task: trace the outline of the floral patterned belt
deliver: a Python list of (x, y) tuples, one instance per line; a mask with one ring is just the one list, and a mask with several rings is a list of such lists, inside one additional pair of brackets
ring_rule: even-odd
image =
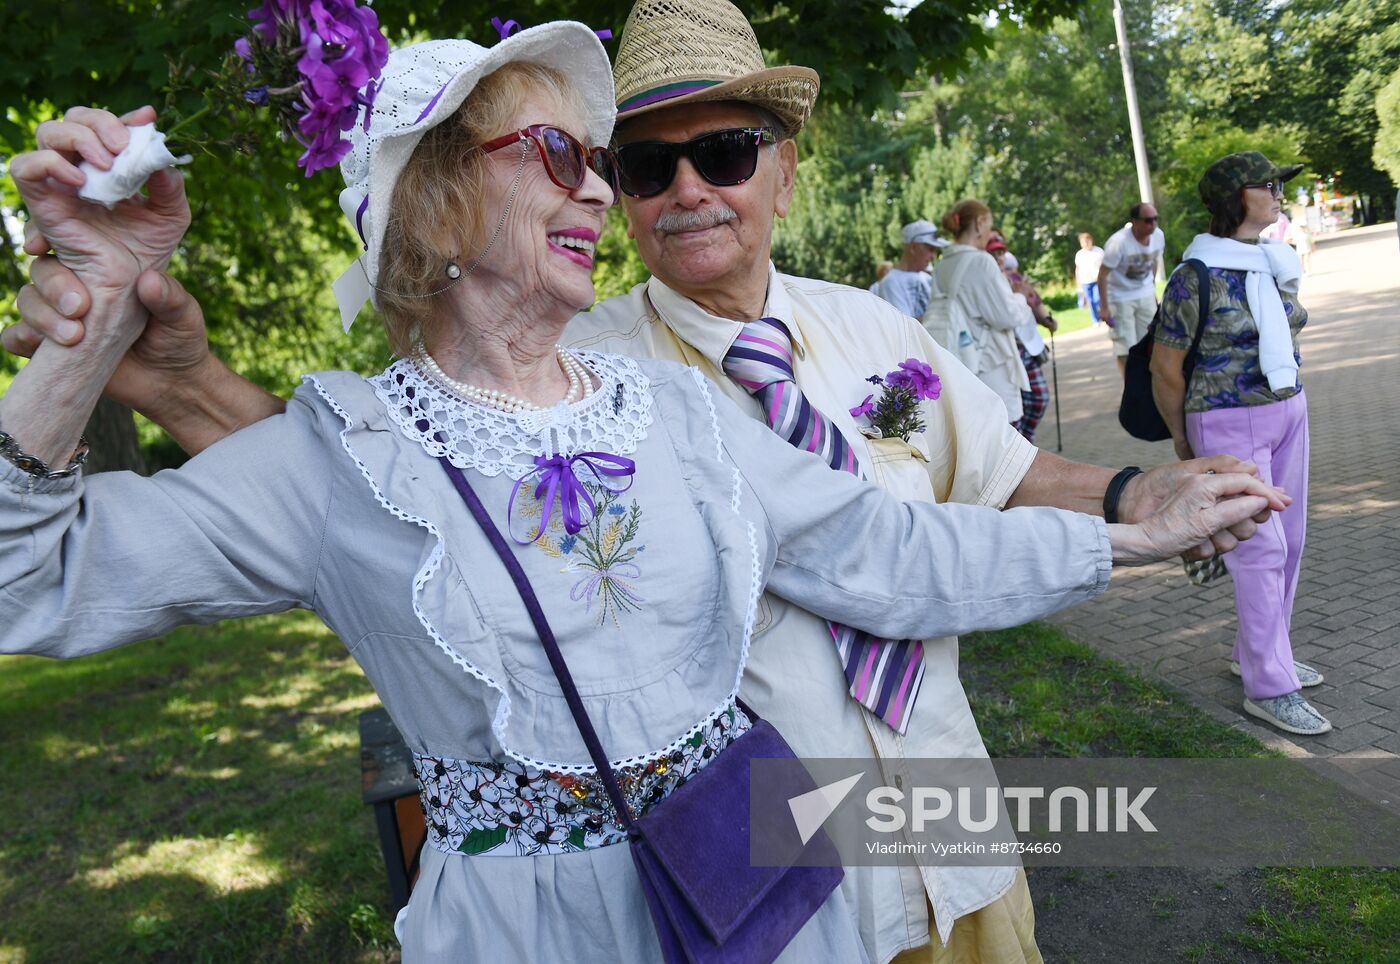
[[(428, 844), (443, 852), (478, 856), (556, 855), (607, 846), (627, 839), (598, 774), (575, 775), (532, 769), (516, 762), (476, 762), (414, 754), (414, 761), (428, 832)], [(753, 726), (748, 716), (733, 703), (715, 719), (701, 725), (664, 752), (647, 761), (615, 770), (626, 802), (638, 817), (703, 769), (721, 751)]]

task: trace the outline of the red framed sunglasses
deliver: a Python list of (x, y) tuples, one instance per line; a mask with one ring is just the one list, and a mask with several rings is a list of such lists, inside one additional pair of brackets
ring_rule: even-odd
[(547, 174), (553, 183), (568, 191), (573, 191), (583, 183), (587, 170), (591, 169), (607, 183), (612, 191), (612, 202), (616, 203), (619, 191), (619, 178), (616, 160), (611, 150), (604, 147), (587, 148), (568, 132), (550, 125), (532, 125), (483, 143), (480, 148), (483, 152), (490, 153), (523, 141), (532, 142), (536, 147)]

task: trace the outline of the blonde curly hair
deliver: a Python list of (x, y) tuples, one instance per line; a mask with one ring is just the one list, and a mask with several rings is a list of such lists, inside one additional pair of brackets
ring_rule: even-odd
[(482, 196), (487, 160), (477, 146), (507, 131), (530, 96), (543, 92), (558, 98), (560, 103), (582, 115), (584, 106), (575, 88), (556, 69), (529, 62), (511, 62), (481, 79), (460, 107), (451, 116), (428, 131), (413, 152), (395, 186), (385, 230), (378, 281), (380, 311), (392, 350), (400, 356), (408, 354), (416, 340), (431, 342), (436, 331), (452, 320), (443, 312), (444, 296), (422, 297), (446, 284), (445, 265), (451, 260), (466, 268), (488, 242), (487, 228), (494, 225), (500, 212), (482, 210)]

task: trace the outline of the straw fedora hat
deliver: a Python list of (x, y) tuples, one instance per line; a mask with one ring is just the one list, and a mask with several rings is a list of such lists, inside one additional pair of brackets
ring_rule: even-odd
[(809, 68), (794, 66), (766, 68), (754, 31), (744, 15), (728, 0), (637, 0), (624, 26), (613, 66), (619, 122), (659, 108), (704, 101), (738, 100), (768, 109), (783, 123), (790, 135), (797, 133), (809, 117), (821, 84), (817, 73)]

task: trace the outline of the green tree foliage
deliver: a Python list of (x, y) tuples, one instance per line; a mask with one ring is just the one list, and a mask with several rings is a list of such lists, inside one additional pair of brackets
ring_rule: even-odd
[[(1136, 198), (1136, 186), (1110, 2), (1090, 0), (1077, 16), (1055, 19), (1038, 32), (1006, 19), (992, 29), (992, 46), (955, 73), (929, 72), (912, 84), (899, 109), (878, 111), (873, 118), (820, 106), (799, 172), (799, 203), (779, 234), (774, 256), (785, 268), (862, 286), (869, 284), (875, 262), (898, 251), (898, 225), (920, 217), (936, 221), (960, 197), (975, 196), (987, 202), (1021, 260), (1041, 279), (1058, 279), (1077, 244), (1073, 235), (1087, 229), (1100, 236), (1121, 224), (1127, 208)], [(1144, 113), (1158, 113), (1164, 99), (1163, 60), (1153, 42), (1134, 49)], [(1153, 37), (1152, 8), (1134, 4), (1128, 15), (1135, 34)]]
[(1393, 181), (1400, 183), (1400, 69), (1397, 70), (1377, 93), (1375, 107), (1379, 128), (1373, 153), (1373, 161), (1378, 168), (1388, 173)]
[(1373, 149), (1379, 125), (1376, 113), (1376, 94), (1400, 63), (1400, 0), (1293, 0), (1277, 14), (1278, 77), (1284, 94), (1281, 114), (1302, 127), (1302, 151), (1320, 173), (1332, 174), (1341, 188), (1361, 194), (1369, 209), (1372, 198), (1379, 210), (1369, 213), (1372, 218), (1391, 211), (1395, 184), (1374, 164)]
[[(335, 204), (339, 185), (334, 171), (308, 180), (293, 166), (300, 146), (280, 143), (267, 119), (243, 112), (216, 117), (206, 125), (214, 146), (199, 152), (188, 172), (195, 223), (173, 267), (202, 298), (215, 346), (233, 365), (273, 390), (285, 392), (302, 370), (334, 366), (373, 370), (388, 358), (377, 324), (361, 322), (350, 340), (341, 336), (328, 284), (354, 256), (358, 245)], [(35, 127), (68, 105), (93, 104), (120, 112), (152, 101), (166, 115), (188, 115), (201, 107), (203, 89), (238, 35), (249, 29), (245, 15), (254, 0), (68, 0), (61, 4), (9, 10), (0, 40), (0, 157), (32, 146)], [(994, 11), (1035, 24), (1076, 7), (1080, 0), (936, 0), (903, 15), (878, 0), (790, 0), (741, 4), (773, 62), (807, 63), (821, 68), (825, 104), (860, 104), (865, 112), (891, 101), (910, 75), (924, 68), (953, 68), (989, 45), (988, 14)], [(619, 34), (631, 4), (626, 0), (526, 0), (507, 9), (479, 0), (378, 0), (374, 7), (390, 39), (397, 43), (428, 37), (466, 37), (487, 45), (496, 41), (492, 16), (509, 16), (526, 25), (570, 17)], [(644, 274), (619, 216), (612, 217), (603, 239), (598, 289), (606, 296), (629, 287)], [(0, 322), (15, 319), (13, 294), (22, 276), (22, 259), (10, 244), (0, 262)], [(14, 213), (17, 201), (7, 180), (0, 208)]]
[[(1128, 207), (1139, 199), (1110, 0), (1088, 0), (1080, 10), (1031, 30), (1009, 17), (990, 30), (991, 44), (958, 70), (926, 72), (910, 79), (898, 108), (867, 114), (820, 105), (806, 144), (794, 214), (779, 231), (775, 254), (784, 268), (865, 286), (876, 263), (898, 251), (897, 225), (919, 216), (937, 220), (956, 197), (975, 196), (987, 201), (1022, 262), (1042, 281), (1067, 277), (1080, 230), (1089, 230), (1101, 241), (1125, 222)], [(1325, 177), (1335, 189), (1358, 192), (1375, 201), (1372, 217), (1387, 213), (1395, 190), (1372, 152), (1377, 130), (1377, 92), (1400, 62), (1400, 0), (1371, 2), (1304, 0), (1268, 5), (1243, 0), (1166, 0), (1124, 4), (1154, 190), (1172, 261), (1208, 220), (1195, 188), (1204, 166), (1228, 152), (1258, 148), (1281, 162), (1303, 160), (1309, 167), (1302, 178)]]

